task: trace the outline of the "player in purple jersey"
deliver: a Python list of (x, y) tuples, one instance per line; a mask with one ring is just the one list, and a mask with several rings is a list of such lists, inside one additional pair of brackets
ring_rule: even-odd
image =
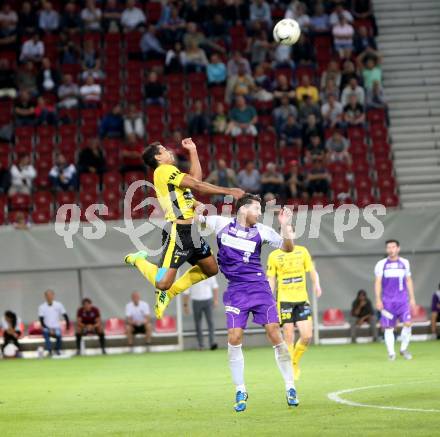
[(381, 313), (381, 325), (384, 330), (384, 334), (385, 342), (390, 360), (395, 360), (396, 357), (394, 347), (395, 338), (394, 335), (394, 329), (398, 320), (404, 324), (401, 333), (401, 343), (400, 354), (407, 360), (412, 359), (412, 355), (408, 351), (408, 347), (411, 335), (411, 314), (410, 309), (415, 306), (414, 288), (409, 263), (407, 259), (399, 257), (400, 245), (398, 241), (393, 239), (386, 241), (386, 251), (388, 256), (377, 263), (375, 267), (375, 284), (376, 306)]
[(292, 212), (286, 208), (281, 211), (278, 218), (280, 223), (282, 236), (270, 227), (257, 223), (261, 213), (261, 199), (257, 195), (245, 194), (237, 203), (237, 219), (218, 216), (199, 216), (199, 221), (215, 231), (219, 250), (218, 255), (219, 266), (229, 283), (223, 298), (225, 307), (228, 332), (228, 350), (229, 364), (236, 389), (236, 402), (234, 406), (235, 411), (240, 412), (245, 410), (248, 396), (244, 380), (244, 359), (242, 349), (243, 332), (247, 325), (248, 316), (252, 313), (254, 323), (264, 326), (267, 336), (275, 351), (275, 358), (285, 383), (288, 406), (295, 406), (299, 404), (296, 394), (293, 378), (293, 369), (289, 352), (281, 333), (276, 303), (261, 263), (261, 249), (264, 243), (288, 252), (293, 251), (293, 232), (291, 224)]

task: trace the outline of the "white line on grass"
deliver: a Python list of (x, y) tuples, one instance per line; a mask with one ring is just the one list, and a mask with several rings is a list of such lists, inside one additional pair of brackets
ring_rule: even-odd
[(440, 410), (436, 409), (427, 409), (411, 408), (391, 406), (374, 405), (370, 404), (360, 403), (344, 399), (340, 395), (371, 389), (377, 388), (381, 388), (393, 386), (398, 384), (386, 384), (384, 385), (377, 385), (355, 388), (342, 390), (330, 393), (327, 395), (329, 399), (335, 402), (346, 405), (358, 407), (372, 408), (388, 410), (406, 411), (413, 412), (434, 412), (438, 413)]

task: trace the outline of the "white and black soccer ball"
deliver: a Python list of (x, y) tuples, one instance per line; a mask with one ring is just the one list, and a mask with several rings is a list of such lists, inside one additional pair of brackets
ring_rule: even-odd
[(291, 45), (295, 44), (298, 40), (300, 36), (301, 32), (299, 25), (294, 19), (283, 19), (278, 22), (275, 26), (273, 30), (273, 37), (276, 42), (280, 44), (287, 45)]

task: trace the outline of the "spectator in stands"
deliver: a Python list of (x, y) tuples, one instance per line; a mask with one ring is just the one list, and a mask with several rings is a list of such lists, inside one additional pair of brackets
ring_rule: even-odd
[(308, 33), (310, 29), (310, 17), (307, 13), (306, 4), (299, 2), (293, 3), (295, 7), (286, 9), (285, 18), (292, 18), (296, 20), (300, 28), (303, 33)]
[(300, 152), (302, 144), (302, 132), (301, 127), (294, 115), (288, 115), (286, 122), (281, 129), (280, 134), (280, 146), (296, 147)]
[(96, 79), (100, 79), (104, 77), (104, 74), (101, 69), (101, 62), (99, 58), (98, 53), (94, 46), (93, 40), (86, 40), (84, 44), (84, 49), (82, 53), (82, 66), (83, 68), (82, 79), (86, 79), (88, 75), (92, 75)]
[(93, 306), (90, 298), (84, 298), (82, 301), (82, 306), (78, 309), (77, 313), (76, 336), (76, 343), (77, 355), (81, 355), (81, 341), (83, 335), (94, 334), (98, 336), (102, 354), (106, 355), (105, 344), (105, 336), (99, 309), (95, 306)]
[(144, 88), (144, 92), (146, 99), (146, 105), (164, 105), (164, 100), (165, 88), (163, 84), (159, 82), (158, 74), (154, 71), (151, 71), (148, 76), (148, 79), (146, 83)]
[(323, 104), (321, 110), (324, 126), (326, 128), (331, 128), (331, 129), (335, 128), (340, 127), (342, 120), (344, 108), (343, 108), (341, 103), (337, 101), (337, 98), (335, 94), (328, 95), (327, 103)]
[(343, 68), (341, 76), (340, 87), (340, 91), (344, 90), (349, 83), (352, 78), (355, 78), (359, 84), (360, 78), (356, 72), (356, 69), (354, 63), (350, 60), (345, 60), (343, 64)]
[(326, 147), (329, 162), (344, 162), (350, 165), (351, 163), (351, 156), (348, 151), (349, 141), (345, 138), (344, 138), (339, 130), (335, 130), (332, 136), (327, 139), (325, 147)]
[(101, 31), (101, 25), (102, 13), (101, 9), (96, 7), (95, 0), (86, 0), (85, 6), (81, 12), (81, 19), (83, 23), (83, 27), (85, 31)]
[(202, 281), (188, 289), (183, 296), (184, 311), (186, 315), (190, 315), (189, 306), (189, 300), (191, 299), (198, 344), (198, 349), (203, 351), (204, 347), (202, 325), (202, 318), (204, 313), (208, 327), (210, 350), (215, 350), (219, 347), (215, 341), (215, 330), (212, 312), (215, 307), (217, 307), (219, 302), (218, 297), (219, 288), (217, 280), (215, 276), (213, 276), (208, 279)]
[(32, 96), (36, 96), (38, 93), (37, 80), (37, 76), (34, 63), (29, 61), (21, 68), (20, 68), (16, 76), (17, 86), (19, 90), (26, 90), (30, 92)]
[(2, 50), (9, 51), (15, 51), (16, 49), (17, 35), (15, 30), (11, 30), (6, 21), (0, 21), (0, 47)]
[(302, 101), (305, 95), (306, 95), (310, 96), (312, 103), (317, 103), (319, 100), (319, 93), (317, 87), (314, 86), (310, 81), (310, 77), (307, 75), (303, 75), (301, 79), (301, 84), (297, 87), (296, 91), (296, 95), (297, 101)]
[(235, 106), (230, 110), (229, 115), (230, 121), (226, 133), (235, 136), (246, 134), (256, 136), (258, 133), (256, 126), (258, 119), (257, 113), (254, 107), (247, 104), (243, 96), (238, 96), (235, 102)]
[(51, 66), (51, 62), (49, 58), (45, 57), (42, 61), (42, 65), (37, 77), (37, 81), (38, 87), (40, 94), (44, 94), (46, 92), (55, 92), (60, 82), (60, 78), (59, 74), (57, 70)]
[(135, 334), (145, 334), (145, 342), (147, 346), (151, 344), (152, 328), (150, 307), (148, 303), (141, 300), (139, 292), (133, 292), (131, 296), (131, 301), (126, 306), (125, 312), (126, 316), (126, 329), (128, 344), (132, 348)]
[(363, 126), (365, 122), (365, 114), (364, 107), (357, 100), (356, 94), (351, 94), (349, 97), (349, 102), (344, 108), (344, 115), (343, 113), (344, 122), (349, 126)]
[(104, 8), (102, 18), (103, 16), (103, 26), (105, 31), (109, 33), (118, 33), (121, 29), (121, 20), (122, 12), (117, 0), (106, 0)]
[(431, 329), (432, 335), (438, 339), (440, 339), (440, 333), (438, 333), (437, 327), (437, 323), (440, 323), (440, 283), (438, 289), (432, 296), (431, 311)]
[(227, 75), (226, 65), (223, 63), (218, 54), (214, 53), (211, 55), (211, 59), (207, 67), (207, 72), (208, 86), (223, 85), (226, 83)]
[(287, 194), (288, 194), (290, 198), (299, 198), (303, 192), (304, 186), (304, 176), (300, 173), (298, 165), (298, 161), (293, 160), (289, 162), (288, 172), (285, 175), (285, 181), (287, 190)]
[(122, 162), (122, 166), (120, 170), (123, 173), (131, 171), (138, 171), (145, 172), (145, 166), (142, 158), (142, 154), (144, 149), (142, 142), (138, 141), (135, 134), (131, 134), (126, 136), (126, 141), (121, 152)]
[(82, 106), (86, 108), (95, 108), (99, 106), (101, 101), (102, 90), (100, 84), (96, 83), (92, 75), (89, 75), (86, 80), (84, 84), (80, 87), (80, 94), (82, 102)]
[(319, 2), (315, 5), (314, 12), (310, 20), (310, 30), (313, 35), (328, 34), (330, 33), (331, 27), (330, 23), (329, 16), (325, 11), (323, 3)]
[(101, 175), (105, 172), (106, 168), (106, 162), (105, 157), (98, 138), (97, 137), (93, 137), (88, 140), (88, 145), (80, 151), (79, 155), (77, 168), (79, 173), (93, 173)]
[[(282, 95), (281, 100), (281, 105), (275, 108), (272, 113), (274, 120), (275, 126), (277, 133), (281, 133), (282, 130), (287, 121), (289, 116), (294, 116), (295, 120), (298, 114), (296, 107), (290, 103), (289, 97), (286, 95)], [(294, 123), (296, 124), (296, 119)]]
[(314, 159), (310, 170), (306, 172), (305, 184), (309, 197), (312, 198), (316, 195), (324, 196), (327, 197), (329, 192), (330, 175), (328, 171), (324, 165), (322, 160), (318, 159)]
[(211, 118), (211, 134), (225, 134), (228, 126), (228, 120), (224, 104), (221, 102), (217, 102), (215, 108), (214, 112)]
[(315, 115), (316, 114), (310, 113), (307, 117), (306, 122), (303, 126), (303, 144), (307, 145), (310, 142), (310, 138), (314, 135), (320, 136), (320, 138), (324, 138), (324, 133), (322, 125)]
[(79, 100), (79, 95), (80, 93), (78, 85), (73, 82), (73, 77), (69, 74), (64, 75), (62, 84), (58, 87), (58, 99), (59, 97), (58, 107), (61, 108), (70, 109), (78, 106)]
[(124, 129), (125, 135), (130, 135), (134, 134), (140, 139), (144, 138), (145, 132), (145, 124), (141, 112), (137, 110), (136, 106), (134, 104), (130, 104), (127, 111), (124, 116)]
[(68, 33), (69, 35), (73, 35), (81, 30), (81, 26), (82, 24), (80, 15), (77, 13), (75, 3), (69, 1), (64, 7), (64, 11), (61, 16), (60, 27), (63, 31)]
[(21, 50), (20, 57), (20, 61), (24, 63), (29, 61), (34, 62), (40, 62), (44, 56), (45, 50), (44, 43), (40, 39), (39, 33), (35, 32), (32, 37), (23, 43)]
[[(233, 187), (238, 185), (237, 178), (235, 171), (227, 166), (226, 160), (223, 158), (219, 158), (217, 162), (217, 168), (210, 173), (206, 180), (206, 182), (219, 186), (224, 187)], [(224, 196), (220, 195), (221, 196), (212, 196), (212, 202), (214, 203), (223, 201)]]
[(122, 114), (121, 105), (117, 104), (113, 106), (111, 111), (104, 116), (100, 124), (99, 133), (100, 138), (124, 138), (124, 120)]
[(60, 153), (56, 155), (55, 164), (52, 168), (49, 173), (49, 180), (54, 190), (60, 190), (65, 191), (74, 190), (77, 186), (77, 171), (75, 165), (72, 163), (69, 164), (63, 154)]
[(377, 35), (377, 28), (375, 18), (373, 12), (373, 6), (371, 0), (351, 0), (351, 12), (354, 18), (362, 20), (368, 20), (371, 25), (374, 35)]
[(367, 90), (371, 89), (375, 81), (382, 83), (382, 78), (381, 59), (380, 55), (376, 52), (368, 51), (359, 57), (359, 62), (362, 66), (363, 63), (362, 73), (364, 88)]
[(179, 9), (175, 6), (163, 5), (160, 18), (158, 24), (160, 30), (161, 36), (166, 43), (173, 45), (178, 41), (181, 41), (184, 34), (186, 30), (186, 24), (184, 19), (179, 16)]
[(250, 7), (250, 24), (253, 26), (258, 23), (264, 24), (263, 25), (268, 28), (271, 28), (272, 22), (271, 10), (269, 5), (266, 1), (262, 0), (253, 0), (253, 1)]
[(23, 1), (21, 9), (19, 13), (18, 29), (22, 36), (30, 35), (37, 31), (38, 25), (38, 17), (33, 9), (30, 1)]
[(165, 61), (165, 73), (181, 73), (184, 68), (182, 60), (183, 54), (183, 47), (180, 42), (176, 42), (173, 48), (171, 48), (167, 51)]
[(202, 100), (196, 100), (194, 104), (194, 110), (188, 114), (188, 132), (190, 136), (197, 135), (202, 135), (208, 133), (209, 127), (209, 119), (205, 112)]
[(279, 105), (283, 96), (287, 96), (292, 103), (295, 98), (295, 91), (288, 79), (286, 75), (281, 74), (277, 76), (275, 85), (273, 90), (273, 94), (275, 99), (275, 105)]
[(11, 185), (9, 191), (9, 195), (11, 196), (15, 194), (25, 194), (30, 195), (32, 191), (32, 187), (33, 181), (37, 175), (36, 171), (31, 162), (30, 155), (26, 154), (20, 156), (17, 164), (13, 164), (10, 169), (11, 179)]
[(15, 72), (10, 66), (9, 59), (0, 59), (0, 98), (5, 98), (5, 97), (13, 99), (17, 97), (16, 83), (15, 76)]
[(79, 63), (81, 58), (80, 53), (80, 49), (73, 41), (69, 39), (66, 33), (61, 32), (59, 35), (58, 50), (59, 54), (59, 58), (60, 64), (64, 65), (66, 64), (70, 65)]
[(196, 23), (192, 22), (188, 22), (185, 35), (184, 34), (183, 40), (184, 46), (186, 50), (190, 49), (199, 48), (203, 49), (204, 53), (206, 51), (210, 52), (212, 51), (216, 51), (221, 53), (225, 53), (225, 49), (223, 47), (208, 39), (206, 37), (203, 33), (198, 31)]
[(371, 49), (375, 51), (377, 50), (377, 48), (374, 37), (369, 35), (368, 30), (366, 26), (360, 26), (357, 30), (357, 32), (354, 37), (354, 53), (358, 56)]
[(26, 230), (30, 229), (31, 225), (29, 219), (28, 214), (22, 211), (17, 211), (14, 218), (12, 224), (11, 222), (12, 227), (16, 230)]
[(292, 46), (285, 45), (281, 44), (277, 44), (272, 52), (273, 64), (272, 64), (274, 68), (294, 68), (295, 65), (292, 59)]
[(229, 35), (229, 29), (228, 24), (221, 13), (215, 13), (212, 20), (210, 20), (206, 27), (206, 31), (208, 38), (217, 44), (223, 43), (229, 48), (231, 44), (231, 38)]
[(157, 36), (156, 29), (154, 25), (149, 25), (147, 31), (143, 35), (140, 41), (140, 47), (142, 54), (143, 60), (149, 60), (153, 59), (158, 60), (164, 60), (165, 58), (166, 52)]
[(322, 161), (324, 160), (326, 151), (324, 146), (320, 135), (316, 133), (314, 133), (310, 136), (309, 141), (306, 145), (305, 149), (304, 160), (305, 164), (311, 164), (314, 160), (318, 159)]
[(181, 60), (185, 70), (187, 73), (196, 72), (204, 72), (208, 64), (208, 59), (204, 50), (197, 45), (195, 41), (190, 41), (187, 45), (181, 56)]
[(266, 166), (266, 171), (262, 173), (261, 178), (261, 191), (264, 196), (268, 193), (272, 193), (279, 198), (284, 196), (284, 179), (282, 173), (278, 171), (275, 163), (269, 162)]
[(366, 103), (367, 109), (382, 108), (387, 109), (387, 105), (384, 94), (383, 89), (379, 81), (374, 81), (372, 88), (367, 90), (366, 95)]
[(330, 15), (330, 22), (331, 26), (333, 26), (337, 25), (341, 18), (344, 18), (348, 23), (352, 23), (353, 21), (353, 17), (349, 11), (345, 9), (344, 10), (343, 2), (339, 3), (337, 3), (334, 10)]
[(354, 29), (352, 25), (348, 22), (346, 18), (341, 17), (338, 22), (338, 23), (333, 26), (332, 32), (334, 40), (334, 46), (335, 50), (339, 55), (341, 59), (350, 59), (353, 49), (353, 41)]
[(6, 29), (14, 33), (16, 33), (17, 29), (18, 17), (17, 13), (13, 10), (12, 10), (11, 6), (8, 2), (4, 2), (1, 8), (0, 13), (0, 22), (4, 25)]
[(51, 2), (45, 1), (42, 5), (42, 9), (39, 14), (39, 19), (38, 23), (40, 29), (46, 32), (55, 32), (59, 27), (60, 22), (60, 18), (58, 12), (54, 10)]
[(3, 354), (7, 345), (11, 344), (15, 346), (16, 350), (16, 354), (18, 355), (20, 348), (19, 339), (22, 334), (20, 330), (20, 325), (21, 321), (13, 311), (7, 310), (2, 318), (1, 323), (1, 327), (3, 331), (3, 344), (1, 350)]
[(121, 24), (123, 28), (124, 32), (130, 32), (140, 27), (146, 23), (146, 17), (144, 13), (141, 9), (136, 7), (136, 0), (127, 0), (126, 7), (123, 11), (121, 17)]
[(35, 105), (31, 99), (30, 93), (26, 90), (22, 90), (19, 95), (14, 104), (15, 126), (26, 126), (33, 125), (35, 121)]
[(300, 122), (305, 123), (306, 123), (310, 115), (314, 116), (316, 120), (320, 120), (321, 116), (321, 113), (320, 108), (318, 104), (313, 102), (310, 96), (306, 94), (305, 96), (304, 94), (303, 100), (300, 104), (299, 114), (299, 118)]
[(44, 294), (45, 298), (45, 302), (39, 306), (38, 314), (42, 329), (45, 342), (45, 347), (49, 354), (52, 355), (52, 347), (50, 338), (54, 336), (56, 340), (55, 351), (55, 355), (61, 355), (62, 339), (62, 335), (60, 319), (63, 318), (66, 324), (66, 330), (69, 330), (70, 326), (70, 321), (64, 306), (62, 303), (55, 300), (55, 294), (53, 290), (47, 290)]
[(248, 161), (245, 165), (244, 169), (240, 170), (237, 177), (238, 186), (246, 192), (256, 194), (260, 193), (261, 187), (261, 176), (259, 172), (255, 167), (254, 161)]
[(309, 66), (313, 66), (315, 60), (314, 53), (314, 48), (306, 34), (302, 33), (297, 43), (293, 46), (292, 55), (294, 61), (296, 65)]
[(337, 96), (337, 100), (339, 99), (340, 91), (338, 86), (337, 88), (335, 81), (329, 78), (325, 86), (325, 87), (321, 93), (320, 97), (323, 104), (328, 102), (328, 96), (333, 95)]
[(47, 101), (43, 96), (38, 96), (37, 103), (35, 109), (36, 125), (44, 125), (46, 124), (51, 125), (57, 125), (57, 118), (55, 105)]
[(268, 58), (272, 44), (269, 42), (267, 32), (266, 30), (260, 30), (257, 32), (255, 32), (254, 36), (248, 40), (248, 50), (250, 53), (250, 57), (251, 65), (254, 67), (265, 62)]
[(370, 325), (371, 331), (373, 337), (373, 341), (377, 341), (377, 329), (376, 324), (377, 320), (373, 308), (372, 304), (365, 290), (359, 290), (356, 299), (352, 302), (351, 317), (351, 339), (352, 343), (356, 343), (357, 331), (358, 327), (359, 327), (366, 323)]
[(239, 96), (249, 97), (255, 90), (255, 83), (252, 75), (246, 73), (246, 69), (242, 66), (240, 66), (237, 75), (229, 76), (227, 83), (226, 89), (226, 93), (225, 98), (226, 102), (231, 103), (233, 99)]
[(358, 80), (354, 77), (352, 77), (349, 82), (349, 83), (344, 89), (341, 96), (341, 102), (344, 107), (349, 103), (349, 98), (351, 94), (355, 94), (357, 98), (357, 101), (362, 105), (366, 104), (365, 103), (365, 91), (362, 87), (358, 85)]
[(3, 167), (3, 162), (4, 161), (0, 160), (0, 196), (4, 194), (8, 193), (10, 185), (11, 185), (11, 175), (9, 169), (4, 166)]
[(321, 90), (325, 90), (327, 84), (329, 80), (333, 80), (337, 88), (339, 89), (341, 81), (341, 74), (338, 62), (334, 60), (331, 60), (328, 64), (326, 70), (322, 73), (320, 86)]
[(246, 74), (250, 74), (252, 73), (249, 61), (245, 58), (243, 56), (240, 51), (235, 51), (232, 55), (227, 64), (227, 73), (228, 77), (232, 76), (237, 75), (240, 67), (243, 66), (246, 71)]

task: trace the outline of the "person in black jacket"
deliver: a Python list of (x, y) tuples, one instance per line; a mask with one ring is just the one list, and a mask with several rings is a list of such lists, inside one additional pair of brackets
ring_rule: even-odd
[(356, 340), (356, 336), (357, 328), (366, 323), (370, 325), (371, 331), (373, 336), (373, 340), (376, 341), (377, 339), (377, 335), (376, 318), (371, 301), (370, 301), (365, 290), (359, 290), (355, 299), (352, 304), (351, 317), (352, 317), (351, 330), (351, 335), (353, 344)]
[(11, 343), (15, 345), (19, 351), (20, 347), (18, 339), (20, 338), (21, 332), (19, 329), (19, 321), (16, 314), (9, 310), (4, 313), (4, 316), (2, 320), (3, 338), (2, 353), (7, 345)]
[(106, 162), (102, 148), (100, 147), (100, 143), (98, 138), (94, 137), (89, 140), (87, 147), (81, 150), (79, 157), (77, 166), (79, 173), (95, 173), (99, 175), (105, 172), (106, 168)]

